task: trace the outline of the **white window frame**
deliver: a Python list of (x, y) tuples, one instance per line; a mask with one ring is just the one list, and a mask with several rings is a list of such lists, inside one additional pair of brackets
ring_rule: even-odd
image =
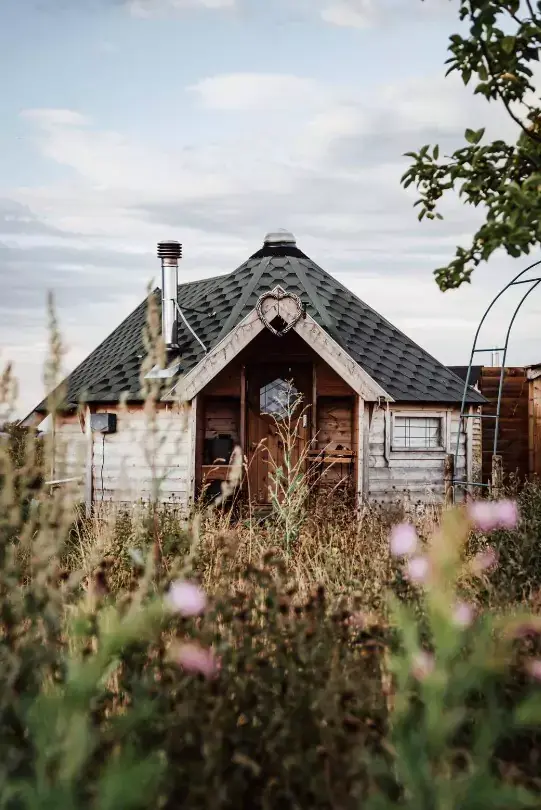
[[(450, 411), (444, 410), (398, 410), (391, 409), (388, 414), (386, 437), (386, 447), (389, 458), (396, 458), (400, 456), (415, 457), (423, 457), (427, 454), (431, 455), (442, 456), (450, 452), (451, 438), (451, 416)], [(442, 445), (435, 447), (411, 447), (396, 446), (394, 442), (395, 430), (395, 421), (397, 417), (402, 418), (438, 418), (441, 423), (440, 433), (442, 440)]]

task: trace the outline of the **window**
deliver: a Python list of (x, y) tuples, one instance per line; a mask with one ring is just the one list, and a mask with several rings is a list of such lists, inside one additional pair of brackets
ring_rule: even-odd
[(300, 394), (291, 382), (286, 381), (282, 379), (277, 379), (263, 386), (260, 390), (260, 413), (271, 415), (276, 419), (283, 420), (293, 411), (300, 398)]
[(443, 417), (433, 416), (428, 417), (395, 415), (393, 427), (392, 450), (422, 450), (426, 449), (443, 450), (444, 446), (443, 427)]

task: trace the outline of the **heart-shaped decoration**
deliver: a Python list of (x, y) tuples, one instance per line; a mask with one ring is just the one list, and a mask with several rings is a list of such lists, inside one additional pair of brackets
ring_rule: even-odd
[[(258, 300), (256, 307), (257, 314), (264, 326), (276, 336), (279, 337), (283, 336), (289, 332), (304, 315), (304, 309), (301, 299), (295, 294), (290, 292), (286, 292), (279, 287), (269, 292), (262, 294)], [(284, 329), (278, 330), (268, 321), (263, 308), (264, 304), (269, 301), (278, 303), (278, 314), (285, 322)], [(293, 302), (295, 306), (295, 311), (292, 317), (290, 317), (287, 321), (279, 311), (279, 302), (289, 300)]]

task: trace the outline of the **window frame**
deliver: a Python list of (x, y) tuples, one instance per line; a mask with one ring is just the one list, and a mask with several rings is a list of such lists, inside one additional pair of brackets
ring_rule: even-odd
[[(417, 455), (422, 456), (426, 454), (433, 455), (444, 455), (450, 452), (451, 437), (450, 435), (451, 423), (450, 412), (447, 410), (406, 410), (399, 409), (390, 411), (389, 428), (386, 439), (387, 451), (390, 457), (395, 457), (405, 455), (409, 457)], [(436, 447), (411, 447), (397, 446), (395, 442), (396, 428), (396, 417), (413, 419), (420, 418), (436, 418), (440, 420), (440, 428), (441, 444)]]

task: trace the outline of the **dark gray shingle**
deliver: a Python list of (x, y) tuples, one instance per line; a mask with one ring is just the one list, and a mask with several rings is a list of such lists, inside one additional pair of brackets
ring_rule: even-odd
[[(231, 274), (182, 285), (178, 289), (179, 304), (184, 310), (197, 309), (199, 313), (187, 312), (188, 320), (207, 347), (211, 348), (254, 308), (260, 295), (278, 284), (299, 295), (310, 315), (337, 340), (352, 357), (397, 401), (459, 403), (463, 393), (463, 380), (421, 348), (316, 264), (294, 245), (264, 246)], [(145, 300), (67, 377), (68, 401), (77, 402), (82, 396), (88, 402), (115, 402), (123, 394), (132, 400), (140, 399), (140, 371), (146, 310)], [(181, 347), (181, 372), (186, 372), (200, 360), (204, 352), (182, 323), (179, 328), (179, 343)], [(468, 402), (484, 402), (482, 397), (472, 390), (468, 396)], [(36, 409), (43, 410), (43, 403)]]

